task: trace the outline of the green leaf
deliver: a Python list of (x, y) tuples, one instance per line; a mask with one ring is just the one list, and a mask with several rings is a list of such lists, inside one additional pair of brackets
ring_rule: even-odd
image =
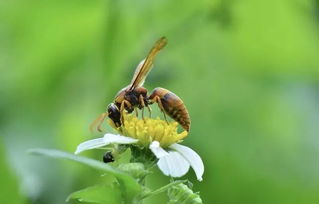
[(118, 179), (123, 196), (127, 202), (131, 202), (137, 195), (141, 193), (141, 187), (138, 183), (133, 177), (122, 171), (107, 164), (88, 158), (80, 156), (57, 150), (51, 149), (43, 149), (37, 148), (39, 149), (32, 149), (27, 152), (38, 155), (43, 155), (55, 158), (59, 158), (73, 161), (84, 164), (93, 168), (101, 170), (113, 175)]
[(179, 184), (172, 187), (168, 190), (168, 195), (169, 199), (168, 204), (202, 204), (202, 201), (198, 193), (194, 193), (187, 185), (183, 184)]
[(173, 182), (159, 188), (151, 192), (150, 191), (145, 193), (143, 193), (142, 198), (143, 199), (159, 194), (166, 191), (174, 186), (175, 186), (182, 183), (186, 182), (186, 180), (180, 180), (178, 181), (173, 181)]
[(14, 174), (14, 170), (10, 168), (9, 159), (8, 161), (6, 153), (4, 150), (2, 140), (0, 137), (0, 179), (1, 183), (0, 188), (0, 203), (4, 203), (17, 204), (27, 203), (23, 197), (19, 192), (19, 188), (18, 181)]
[(67, 201), (74, 199), (78, 200), (80, 202), (85, 202), (103, 204), (110, 203), (114, 204), (118, 204), (122, 203), (122, 197), (120, 188), (116, 185), (95, 185), (97, 186), (92, 186), (73, 193), (67, 198)]
[(133, 177), (137, 179), (141, 179), (145, 177), (147, 175), (151, 173), (150, 171), (146, 170), (145, 169), (144, 165), (141, 163), (124, 163), (126, 164), (121, 164), (117, 167), (121, 170), (127, 173)]

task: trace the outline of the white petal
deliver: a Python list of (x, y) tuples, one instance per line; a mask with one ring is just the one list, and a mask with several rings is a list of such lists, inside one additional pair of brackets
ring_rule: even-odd
[(160, 148), (160, 143), (157, 141), (153, 141), (150, 145), (149, 147), (154, 154), (158, 159), (164, 156), (167, 156), (168, 154), (167, 150), (166, 152), (161, 146)]
[(190, 167), (190, 164), (185, 160), (181, 154), (175, 151), (169, 151), (167, 156), (161, 157), (157, 163), (157, 164), (159, 168), (165, 175), (173, 177), (180, 177), (186, 174), (188, 171)]
[(170, 148), (180, 153), (189, 163), (194, 170), (198, 180), (201, 181), (202, 181), (202, 176), (204, 172), (204, 165), (201, 158), (200, 157), (197, 153), (190, 148), (183, 145), (178, 144), (174, 144), (170, 146)]
[(114, 143), (117, 144), (128, 144), (135, 143), (139, 140), (131, 138), (122, 136), (120, 135), (109, 134), (105, 134), (103, 138), (98, 138), (90, 140), (84, 142), (79, 145), (78, 146), (75, 152), (75, 154), (79, 154), (79, 153), (84, 151), (87, 150), (98, 148)]
[(75, 154), (79, 154), (81, 152), (87, 150), (101, 147), (106, 145), (104, 138), (96, 138), (98, 139), (94, 139), (86, 141), (78, 145), (76, 150), (75, 153)]
[(108, 133), (104, 135), (104, 140), (106, 144), (116, 143), (117, 144), (130, 144), (138, 142), (138, 140), (133, 138), (123, 136), (119, 135), (111, 134)]

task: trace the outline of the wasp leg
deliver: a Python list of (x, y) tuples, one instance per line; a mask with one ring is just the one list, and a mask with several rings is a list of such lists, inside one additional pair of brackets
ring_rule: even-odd
[(93, 128), (97, 125), (97, 130), (100, 132), (102, 132), (101, 126), (103, 122), (108, 115), (108, 113), (102, 113), (99, 117), (94, 120), (90, 126), (90, 131), (93, 132)]
[(121, 120), (121, 124), (125, 124), (123, 123), (124, 121), (123, 113), (125, 109), (125, 106), (129, 108), (133, 107), (132, 106), (130, 102), (126, 100), (123, 100), (120, 107)]
[(150, 119), (152, 115), (152, 110), (150, 106), (149, 105), (145, 106), (147, 107), (149, 114)]
[(138, 109), (135, 107), (134, 109), (136, 117), (138, 117)]
[(142, 95), (140, 95), (139, 98), (139, 102), (142, 109), (142, 118), (144, 121), (144, 110), (145, 106), (144, 99)]
[(155, 103), (156, 101), (160, 109), (164, 116), (165, 121), (168, 123), (168, 121), (166, 115), (165, 110), (161, 101), (160, 97), (159, 96), (155, 96), (154, 100), (155, 98)]

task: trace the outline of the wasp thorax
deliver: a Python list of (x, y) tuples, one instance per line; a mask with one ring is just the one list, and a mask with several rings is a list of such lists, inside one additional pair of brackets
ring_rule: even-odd
[(125, 95), (128, 88), (129, 87), (126, 87), (122, 89), (116, 94), (115, 98), (115, 102), (118, 106), (119, 105), (125, 100)]
[(139, 94), (140, 93), (136, 92), (136, 90), (128, 90), (125, 94), (125, 100), (126, 100), (133, 106), (135, 106), (139, 104)]

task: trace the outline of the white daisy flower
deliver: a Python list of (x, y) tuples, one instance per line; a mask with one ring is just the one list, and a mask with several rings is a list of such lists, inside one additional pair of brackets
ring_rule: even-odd
[(124, 114), (124, 125), (120, 128), (116, 128), (111, 120), (108, 121), (112, 127), (113, 127), (122, 135), (111, 134), (107, 133), (101, 138), (93, 139), (82, 143), (76, 148), (75, 154), (78, 154), (83, 151), (103, 147), (112, 144), (130, 144), (142, 147), (146, 147), (150, 149), (157, 158), (157, 165), (159, 168), (165, 175), (173, 177), (180, 177), (186, 174), (191, 166), (195, 172), (196, 176), (199, 181), (202, 181), (202, 177), (204, 172), (204, 165), (199, 155), (195, 151), (188, 147), (177, 143), (187, 136), (187, 131), (180, 133), (177, 132), (177, 122), (172, 122), (168, 123), (165, 121), (158, 119), (145, 118), (144, 120), (140, 120), (132, 114)]

